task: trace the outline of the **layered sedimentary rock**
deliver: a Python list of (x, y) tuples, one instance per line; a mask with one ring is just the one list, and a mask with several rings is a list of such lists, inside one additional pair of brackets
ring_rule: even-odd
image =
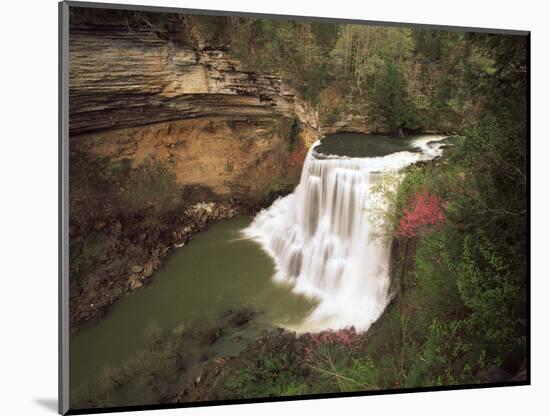
[(379, 123), (372, 122), (364, 116), (357, 116), (346, 114), (329, 124), (330, 125), (323, 125), (319, 128), (322, 134), (332, 134), (340, 132), (372, 133), (370, 132), (388, 133), (390, 132), (388, 128)]
[(305, 154), (305, 149), (317, 138), (316, 113), (283, 84), (280, 77), (243, 70), (238, 61), (231, 59), (226, 49), (207, 46), (186, 46), (141, 25), (135, 27), (115, 23), (105, 26), (90, 23), (73, 26), (70, 41), (70, 124), (71, 148), (115, 159), (127, 158), (138, 164), (149, 156), (171, 162), (181, 185), (199, 184), (211, 187), (214, 193), (227, 196), (235, 192), (240, 196), (250, 195), (267, 184), (261, 178), (272, 180), (290, 176), (295, 183), (300, 169), (295, 153)]
[[(302, 116), (304, 112), (293, 93), (282, 86), (281, 79), (275, 75), (263, 74), (242, 70), (238, 61), (229, 58), (227, 50), (223, 48), (214, 49), (210, 47), (192, 48), (161, 39), (154, 33), (142, 29), (130, 30), (123, 27), (103, 27), (89, 26), (86, 31), (81, 27), (70, 36), (70, 133), (76, 134), (103, 129), (130, 127), (174, 120), (211, 116), (271, 116), (276, 115), (292, 118)], [(303, 122), (309, 124), (313, 121), (301, 117)]]

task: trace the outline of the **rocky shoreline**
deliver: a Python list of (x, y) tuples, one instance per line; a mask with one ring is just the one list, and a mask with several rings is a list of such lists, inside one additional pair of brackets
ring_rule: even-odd
[(185, 403), (209, 400), (232, 400), (245, 398), (234, 391), (229, 390), (224, 386), (228, 376), (246, 368), (251, 365), (261, 370), (262, 366), (260, 357), (282, 354), (289, 357), (281, 371), (298, 374), (310, 371), (304, 365), (306, 348), (311, 345), (311, 334), (298, 334), (280, 327), (265, 327), (255, 339), (250, 341), (237, 355), (216, 357), (207, 361), (198, 375), (186, 385), (174, 396), (170, 398), (170, 403)]
[[(206, 229), (211, 223), (241, 215), (253, 215), (271, 203), (279, 195), (273, 195), (263, 203), (252, 205), (246, 202), (232, 199), (217, 201), (203, 201), (188, 205), (175, 212), (169, 231), (152, 240), (142, 229), (132, 229), (132, 224), (116, 219), (109, 221), (96, 221), (91, 227), (91, 234), (96, 237), (100, 235), (107, 250), (99, 255), (100, 265), (84, 279), (82, 279), (71, 285), (70, 296), (70, 332), (75, 333), (84, 325), (100, 319), (107, 311), (109, 307), (126, 294), (152, 282), (156, 271), (174, 248), (183, 246), (191, 241), (194, 235)], [(78, 241), (79, 236), (72, 230), (72, 239)]]

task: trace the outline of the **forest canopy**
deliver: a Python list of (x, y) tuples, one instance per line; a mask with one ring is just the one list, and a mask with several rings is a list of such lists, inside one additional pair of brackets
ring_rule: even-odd
[(391, 131), (400, 129), (451, 132), (459, 131), (471, 116), (478, 113), (482, 99), (479, 88), (496, 70), (491, 47), (495, 35), (432, 30), (285, 20), (275, 20), (235, 17), (186, 16), (184, 28), (209, 44), (223, 44), (250, 70), (276, 72), (318, 107), (322, 123), (331, 125), (341, 114), (366, 116), (371, 124), (382, 126)]

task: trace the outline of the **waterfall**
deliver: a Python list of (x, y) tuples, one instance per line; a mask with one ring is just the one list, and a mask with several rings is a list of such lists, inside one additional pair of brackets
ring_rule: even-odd
[(293, 328), (299, 331), (313, 331), (342, 328), (354, 326), (358, 331), (365, 331), (382, 313), (390, 298), (389, 283), (390, 239), (377, 231), (369, 219), (368, 210), (376, 207), (383, 210), (384, 202), (372, 187), (385, 175), (397, 175), (401, 169), (418, 161), (432, 159), (441, 153), (440, 145), (433, 141), (444, 138), (429, 136), (418, 139), (411, 143), (412, 150), (393, 153), (383, 157), (355, 158), (322, 155), (315, 152), (316, 142), (308, 152), (303, 168), (300, 182), (292, 194), (276, 200), (270, 207), (260, 212), (249, 227), (243, 231), (246, 236), (259, 242), (267, 253), (274, 259), (276, 271), (274, 277), (277, 281), (291, 283), (295, 292), (318, 300), (318, 305), (299, 328)]

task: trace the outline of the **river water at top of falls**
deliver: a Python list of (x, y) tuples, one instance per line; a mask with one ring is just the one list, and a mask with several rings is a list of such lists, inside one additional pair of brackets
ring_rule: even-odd
[(374, 186), (388, 176), (398, 179), (400, 170), (416, 162), (430, 160), (442, 154), (442, 136), (429, 135), (408, 140), (402, 150), (391, 148), (390, 153), (372, 157), (350, 157), (328, 154), (319, 150), (329, 147), (317, 141), (309, 150), (304, 164), (300, 182), (292, 194), (277, 200), (268, 208), (260, 212), (249, 226), (243, 230), (244, 235), (260, 243), (263, 249), (274, 259), (276, 269), (274, 279), (279, 282), (290, 283), (294, 291), (317, 300), (319, 304), (300, 325), (291, 328), (300, 332), (353, 327), (359, 331), (365, 331), (381, 314), (391, 298), (389, 270), (391, 239), (378, 231), (367, 213), (384, 208), (384, 202)]

